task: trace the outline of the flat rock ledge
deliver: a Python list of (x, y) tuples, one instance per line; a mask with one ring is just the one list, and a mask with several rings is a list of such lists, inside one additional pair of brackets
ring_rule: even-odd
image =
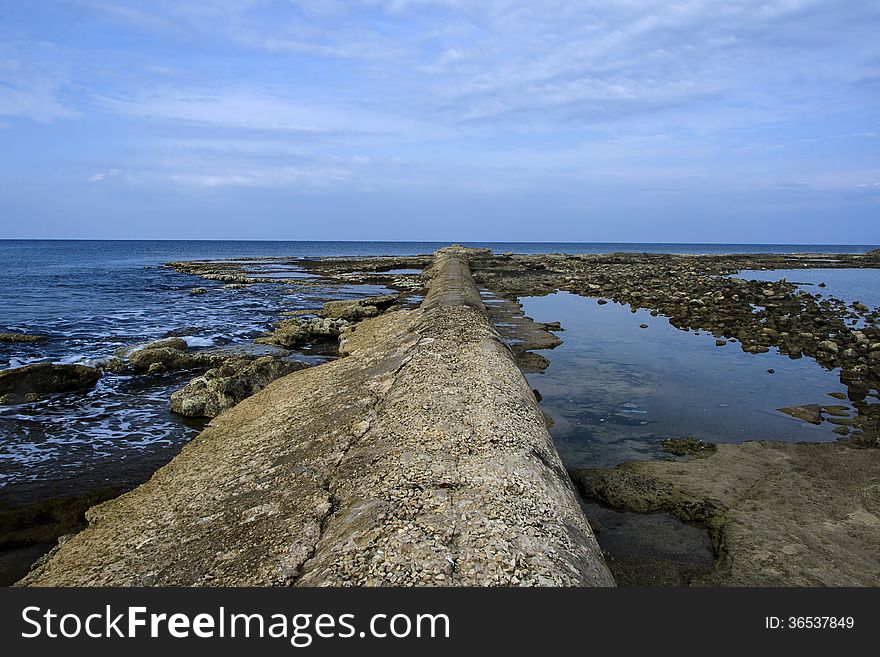
[(699, 449), (696, 456), (684, 461), (632, 461), (611, 469), (576, 470), (570, 473), (586, 499), (618, 510), (644, 513), (669, 512), (686, 522), (698, 523), (708, 529), (716, 554), (715, 571), (690, 583), (699, 586), (880, 586), (880, 461), (876, 450), (842, 443), (793, 443), (758, 441), (739, 444), (719, 444), (713, 449)]
[(488, 320), (467, 263), (472, 250), (452, 247), (438, 251), (428, 271), (429, 291), (420, 308), (396, 310), (365, 320), (345, 336), (340, 348), (345, 358), (284, 376), (212, 421), (178, 456), (138, 489), (88, 510), (88, 528), (60, 543), (19, 585), (60, 586), (301, 585), (305, 586), (424, 585), (484, 586), (489, 585), (610, 586), (614, 583), (547, 430), (536, 400), (509, 351)]

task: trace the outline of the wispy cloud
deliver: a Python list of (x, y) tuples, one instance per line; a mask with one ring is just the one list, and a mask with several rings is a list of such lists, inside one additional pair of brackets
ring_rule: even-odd
[[(45, 161), (63, 162), (94, 195), (118, 189), (197, 190), (203, 197), (238, 190), (305, 190), (336, 198), (344, 190), (447, 197), (553, 193), (565, 207), (585, 207), (605, 196), (626, 204), (639, 195), (683, 205), (698, 194), (726, 193), (739, 198), (766, 199), (776, 195), (838, 194), (847, 212), (877, 178), (880, 107), (880, 4), (871, 0), (731, 0), (621, 0), (215, 0), (70, 0), (9, 12), (0, 31), (0, 113), (4, 139), (52, 124), (53, 140), (40, 141)], [(31, 139), (17, 143), (21, 159), (36, 159)]]

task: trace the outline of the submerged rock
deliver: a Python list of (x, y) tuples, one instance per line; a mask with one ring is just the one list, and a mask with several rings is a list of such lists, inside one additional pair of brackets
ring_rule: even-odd
[(196, 288), (192, 288), (189, 292), (190, 295), (193, 296), (205, 294), (208, 292), (205, 288), (197, 287)]
[(19, 333), (0, 333), (0, 342), (37, 342), (47, 340), (48, 336)]
[(200, 329), (196, 326), (186, 326), (178, 328), (172, 329), (166, 332), (162, 337), (167, 338), (187, 336), (191, 336), (197, 334)]
[(667, 439), (662, 442), (663, 450), (675, 456), (692, 456), (701, 457), (715, 452), (717, 448), (715, 444), (692, 437), (687, 437), (683, 438), (673, 438)]
[(812, 424), (820, 424), (822, 420), (821, 414), (823, 409), (818, 403), (798, 406), (792, 407), (779, 408), (778, 411)]
[(17, 403), (37, 400), (49, 394), (93, 387), (100, 377), (100, 371), (96, 368), (83, 365), (71, 364), (39, 363), (0, 371), (0, 403)]
[(171, 410), (176, 413), (191, 417), (215, 417), (225, 410), (234, 406), (244, 399), (258, 392), (274, 380), (297, 370), (309, 367), (304, 363), (278, 359), (270, 356), (266, 356), (252, 361), (242, 360), (230, 360), (218, 367), (211, 369), (171, 395)]

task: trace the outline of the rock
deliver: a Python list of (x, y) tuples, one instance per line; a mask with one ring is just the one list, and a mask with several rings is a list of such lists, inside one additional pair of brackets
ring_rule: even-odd
[(162, 337), (164, 338), (168, 338), (186, 336), (191, 336), (196, 334), (200, 331), (199, 327), (193, 326), (186, 326), (167, 331)]
[(126, 370), (126, 362), (121, 358), (112, 356), (107, 358), (98, 359), (88, 362), (90, 366), (95, 367), (102, 371), (119, 372)]
[(841, 392), (835, 392), (837, 391), (833, 392), (828, 393), (827, 392), (828, 396), (838, 399), (843, 400), (847, 399), (847, 397), (845, 393)]
[(848, 406), (842, 405), (822, 405), (821, 408), (822, 412), (836, 417), (847, 417), (850, 410)]
[(100, 372), (97, 368), (76, 364), (39, 363), (0, 371), (0, 403), (16, 403), (35, 400), (50, 394), (93, 387), (100, 377)]
[(778, 411), (812, 424), (820, 424), (822, 420), (821, 415), (822, 407), (818, 403), (791, 407), (779, 408)]
[(833, 354), (838, 354), (839, 348), (837, 344), (829, 340), (825, 340), (818, 343), (818, 349), (823, 350)]
[(606, 299), (602, 298), (598, 298), (600, 299), (597, 299), (597, 304), (602, 305), (604, 305), (608, 303)]
[(366, 318), (376, 316), (399, 300), (399, 295), (383, 295), (351, 300), (338, 300), (325, 303), (320, 314), (327, 318), (342, 319), (351, 322), (356, 322)]
[(48, 340), (48, 336), (19, 333), (0, 333), (0, 342), (36, 342)]
[(134, 371), (142, 373), (155, 374), (167, 371), (194, 369), (218, 364), (229, 356), (200, 352), (194, 353), (188, 352), (188, 345), (182, 338), (174, 337), (118, 350), (117, 354), (128, 358), (130, 366)]
[(645, 323), (641, 324), (640, 325), (639, 327), (643, 329), (646, 329), (650, 326), (647, 324), (643, 324)]
[(255, 340), (259, 344), (271, 344), (280, 346), (286, 349), (292, 349), (307, 343), (315, 341), (324, 342), (335, 340), (349, 326), (349, 322), (343, 319), (319, 318), (304, 319), (300, 318), (292, 318), (279, 321), (272, 332)]
[(775, 373), (775, 369), (771, 368), (769, 368), (765, 371), (770, 374), (774, 374)]
[(664, 451), (676, 456), (693, 456), (698, 457), (705, 456), (716, 451), (716, 445), (693, 437), (688, 437), (684, 438), (673, 438), (664, 440), (662, 444)]
[(715, 571), (691, 583), (700, 586), (880, 586), (880, 558), (877, 550), (880, 465), (873, 450), (853, 448), (841, 441), (826, 443), (749, 442), (717, 445), (717, 451), (701, 459), (681, 462), (664, 460), (631, 462), (609, 470), (578, 470), (570, 473), (587, 502), (596, 502), (617, 510), (650, 513), (666, 510), (685, 522), (697, 521), (707, 529), (716, 552)]
[(717, 346), (725, 346), (727, 343), (727, 341), (723, 339), (716, 339), (715, 344)]
[(197, 287), (193, 288), (189, 291), (189, 295), (193, 296), (198, 295), (206, 294), (207, 292), (206, 288)]
[(533, 374), (542, 372), (550, 365), (550, 361), (542, 355), (529, 351), (524, 351), (515, 355), (516, 362), (520, 369), (525, 373), (529, 373)]
[(167, 348), (184, 351), (188, 350), (188, 343), (180, 337), (170, 337), (146, 343), (140, 343), (120, 348), (115, 351), (115, 355), (123, 358), (127, 358), (137, 351)]
[(218, 367), (208, 370), (205, 374), (195, 378), (183, 388), (171, 394), (171, 410), (176, 413), (191, 417), (213, 417), (259, 391), (276, 379), (308, 366), (304, 363), (278, 359), (270, 356), (266, 356), (252, 361), (244, 360), (230, 360)]

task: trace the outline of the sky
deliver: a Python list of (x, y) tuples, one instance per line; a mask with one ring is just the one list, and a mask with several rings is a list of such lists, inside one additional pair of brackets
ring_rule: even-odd
[(323, 239), (361, 240), (880, 243), (880, 3), (875, 0), (530, 0), (56, 0), (49, 2), (0, 1), (0, 238)]

